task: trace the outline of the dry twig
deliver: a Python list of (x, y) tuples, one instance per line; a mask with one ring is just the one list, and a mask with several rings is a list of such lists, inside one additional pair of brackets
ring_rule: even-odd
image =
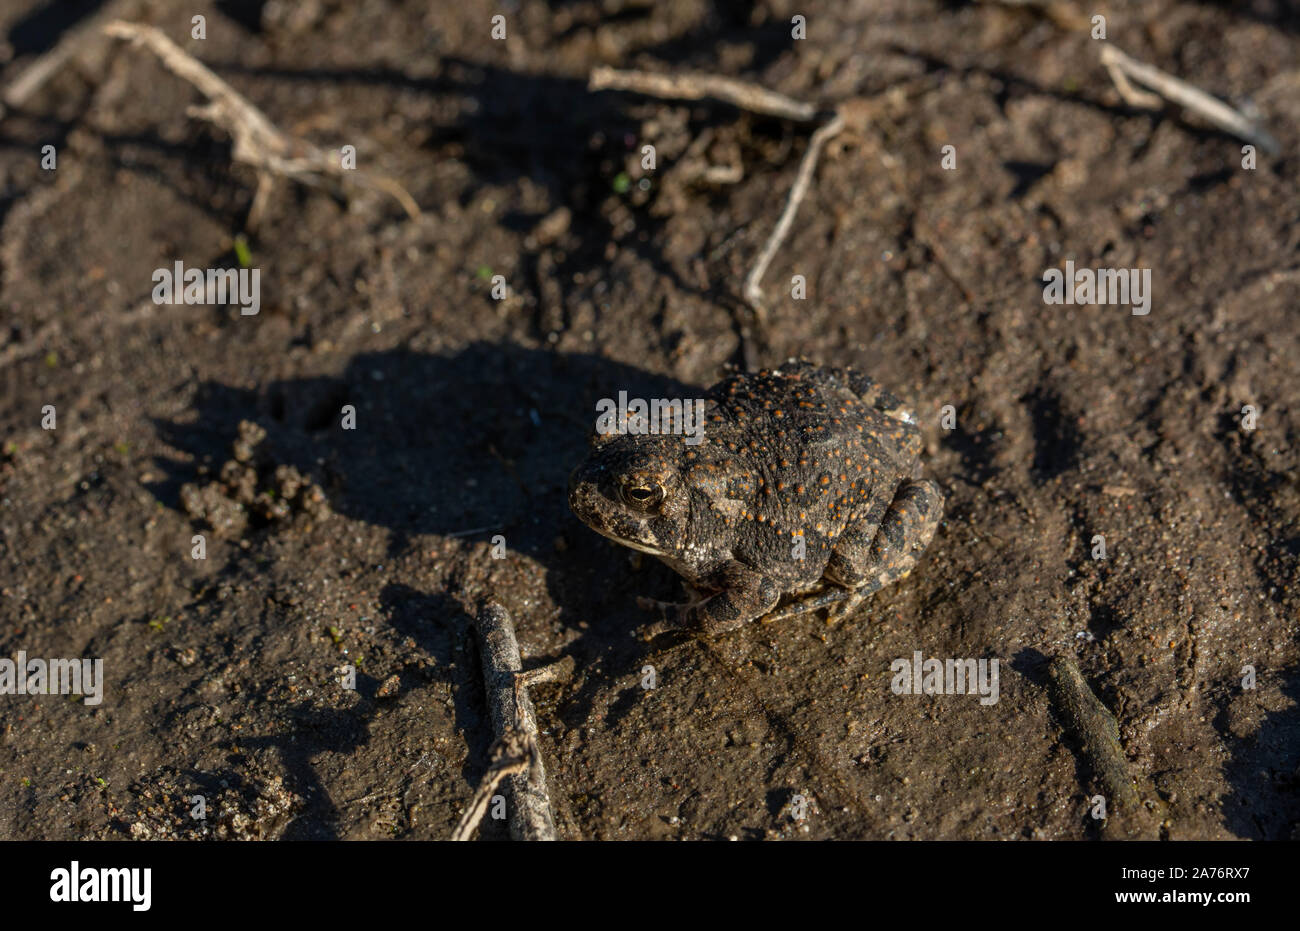
[(506, 778), (527, 772), (533, 764), (534, 757), (539, 755), (536, 743), (517, 731), (511, 731), (496, 741), (489, 752), (492, 762), (476, 790), (472, 799), (451, 837), (452, 841), (466, 841), (470, 840), (482, 819), (499, 784)]
[(1102, 827), (1103, 838), (1111, 839), (1155, 839), (1157, 832), (1141, 799), (1138, 784), (1130, 772), (1127, 759), (1120, 741), (1117, 720), (1091, 690), (1075, 662), (1067, 657), (1056, 657), (1048, 669), (1049, 693), (1058, 716), (1067, 730), (1078, 743), (1088, 767), (1107, 795), (1108, 816)]
[[(804, 123), (822, 120), (822, 125), (814, 132), (781, 215), (744, 282), (743, 297), (761, 324), (765, 319), (761, 280), (787, 236), (799, 207), (808, 192), (820, 153), (826, 142), (852, 124), (856, 127), (864, 115), (860, 100), (846, 100), (828, 114), (811, 105), (745, 82), (709, 74), (666, 75), (641, 71), (623, 71), (601, 66), (590, 72), (588, 89), (629, 91), (663, 99), (690, 100), (713, 98), (753, 112)], [(1259, 145), (1264, 151), (1274, 154), (1281, 150), (1276, 140), (1244, 115), (1194, 87), (1127, 56), (1112, 45), (1104, 45), (1100, 57), (1124, 99), (1135, 107), (1150, 108), (1161, 106), (1161, 97), (1135, 88), (1129, 78), (1156, 90), (1163, 96), (1207, 118), (1219, 128)]]
[(713, 98), (753, 112), (800, 122), (812, 122), (819, 114), (814, 106), (752, 84), (716, 75), (694, 73), (679, 75), (668, 75), (649, 72), (619, 70), (607, 67), (594, 68), (589, 77), (588, 90), (616, 90), (629, 91), (663, 99), (694, 100)]
[(511, 836), (517, 840), (555, 840), (556, 836), (545, 771), (537, 739), (537, 728), (532, 704), (526, 689), (543, 682), (554, 681), (572, 675), (574, 664), (572, 657), (529, 672), (521, 672), (522, 662), (511, 618), (502, 606), (493, 602), (485, 606), (475, 622), (482, 642), (482, 663), (491, 718), (498, 738), (493, 748), (493, 761), (453, 836), (457, 840), (469, 840), (482, 817), (497, 785), (505, 779), (513, 800), (509, 813)]
[(189, 108), (189, 115), (215, 123), (230, 134), (233, 140), (232, 156), (237, 160), (250, 165), (258, 172), (258, 185), (248, 219), (249, 228), (255, 228), (267, 204), (274, 177), (280, 175), (309, 186), (319, 186), (327, 177), (342, 182), (350, 180), (387, 193), (397, 201), (411, 218), (419, 216), (420, 211), (410, 194), (394, 179), (342, 167), (340, 160), (308, 142), (290, 136), (278, 128), (257, 108), (199, 61), (178, 47), (158, 29), (143, 24), (115, 21), (103, 28), (107, 34), (146, 46), (176, 75), (188, 81), (210, 101), (206, 106)]
[[(1263, 128), (1237, 110), (1190, 84), (1134, 59), (1112, 45), (1102, 45), (1100, 56), (1101, 63), (1106, 67), (1122, 98), (1131, 106), (1142, 109), (1158, 109), (1162, 104), (1162, 97), (1198, 114), (1223, 131), (1257, 145), (1268, 154), (1277, 154), (1280, 150), (1279, 142)], [(1129, 78), (1157, 92), (1149, 93), (1135, 88)]]
[(830, 121), (817, 129), (812, 136), (787, 199), (786, 206), (745, 281), (743, 296), (757, 312), (761, 312), (763, 298), (761, 281), (771, 261), (787, 236), (798, 208), (807, 193), (822, 148), (829, 139), (841, 132), (845, 124), (844, 116), (837, 111)]
[(814, 105), (793, 99), (752, 84), (714, 75), (702, 74), (668, 75), (639, 71), (622, 71), (601, 66), (591, 71), (588, 90), (625, 90), (663, 99), (690, 100), (714, 98), (752, 112), (805, 123), (823, 119), (823, 123), (813, 134), (778, 222), (766, 241), (744, 284), (743, 296), (760, 322), (766, 321), (760, 280), (788, 234), (795, 215), (807, 193), (821, 151), (827, 141), (842, 131), (846, 124), (845, 114), (839, 108), (828, 115), (818, 111)]

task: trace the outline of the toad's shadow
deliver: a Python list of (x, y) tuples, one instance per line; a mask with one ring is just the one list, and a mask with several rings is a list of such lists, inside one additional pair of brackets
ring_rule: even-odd
[[(227, 457), (240, 420), (252, 420), (267, 430), (265, 450), (275, 462), (291, 464), (320, 484), (337, 514), (390, 529), (390, 557), (420, 544), (423, 535), (440, 535), (485, 542), (500, 534), (508, 550), (543, 564), (551, 598), (562, 609), (560, 620), (583, 631), (568, 649), (583, 667), (597, 663), (609, 676), (638, 667), (646, 647), (633, 635), (636, 627), (651, 619), (635, 606), (635, 594), (680, 601), (682, 592), (672, 571), (650, 559), (637, 571), (631, 552), (606, 541), (577, 521), (567, 506), (568, 475), (586, 453), (599, 399), (627, 391), (630, 397), (698, 397), (701, 389), (593, 355), (548, 352), (507, 345), (476, 343), (451, 356), (397, 350), (357, 355), (338, 378), (283, 379), (253, 391), (205, 382), (195, 398), (197, 417), (192, 423), (160, 423), (160, 431), (170, 444), (193, 455), (196, 465), (160, 461), (168, 477), (153, 489), (167, 506), (179, 507), (179, 486), (197, 479), (198, 462), (216, 470)], [(458, 610), (434, 619), (408, 617), (428, 600), (405, 580), (394, 578), (381, 597), (390, 622), (414, 635), (425, 650), (444, 643), (449, 625), (459, 637), (468, 621)], [(596, 683), (589, 677), (563, 714), (585, 718)], [(343, 406), (355, 407), (355, 429), (342, 429)], [(441, 626), (421, 637), (417, 629), (431, 623)], [(489, 593), (509, 604), (511, 593)]]

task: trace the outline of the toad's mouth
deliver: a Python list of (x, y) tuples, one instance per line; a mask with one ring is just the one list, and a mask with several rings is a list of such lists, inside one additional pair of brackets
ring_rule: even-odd
[(593, 523), (588, 526), (603, 536), (629, 548), (657, 557), (663, 557), (668, 556), (666, 552), (635, 540), (620, 536), (602, 526)]

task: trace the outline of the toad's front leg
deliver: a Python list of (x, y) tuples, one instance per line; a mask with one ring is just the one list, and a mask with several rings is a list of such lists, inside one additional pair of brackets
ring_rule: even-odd
[(682, 605), (674, 606), (676, 610), (661, 621), (644, 630), (645, 635), (652, 637), (669, 630), (696, 628), (707, 634), (716, 634), (734, 630), (770, 611), (780, 599), (781, 591), (776, 581), (738, 562), (732, 562), (698, 586), (702, 591), (714, 593)]

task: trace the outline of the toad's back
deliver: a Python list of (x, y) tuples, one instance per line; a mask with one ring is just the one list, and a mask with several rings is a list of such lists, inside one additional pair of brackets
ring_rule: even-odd
[[(852, 460), (850, 466), (875, 462), (887, 468), (908, 462), (916, 456), (921, 445), (914, 415), (895, 397), (865, 375), (845, 369), (821, 368), (802, 361), (792, 361), (776, 369), (732, 376), (717, 384), (712, 392), (718, 406), (710, 411), (710, 425), (716, 439), (741, 446), (746, 452), (773, 460), (778, 473), (790, 468), (811, 470), (818, 455)], [(833, 473), (836, 462), (822, 463)], [(820, 480), (821, 474), (807, 476)]]

